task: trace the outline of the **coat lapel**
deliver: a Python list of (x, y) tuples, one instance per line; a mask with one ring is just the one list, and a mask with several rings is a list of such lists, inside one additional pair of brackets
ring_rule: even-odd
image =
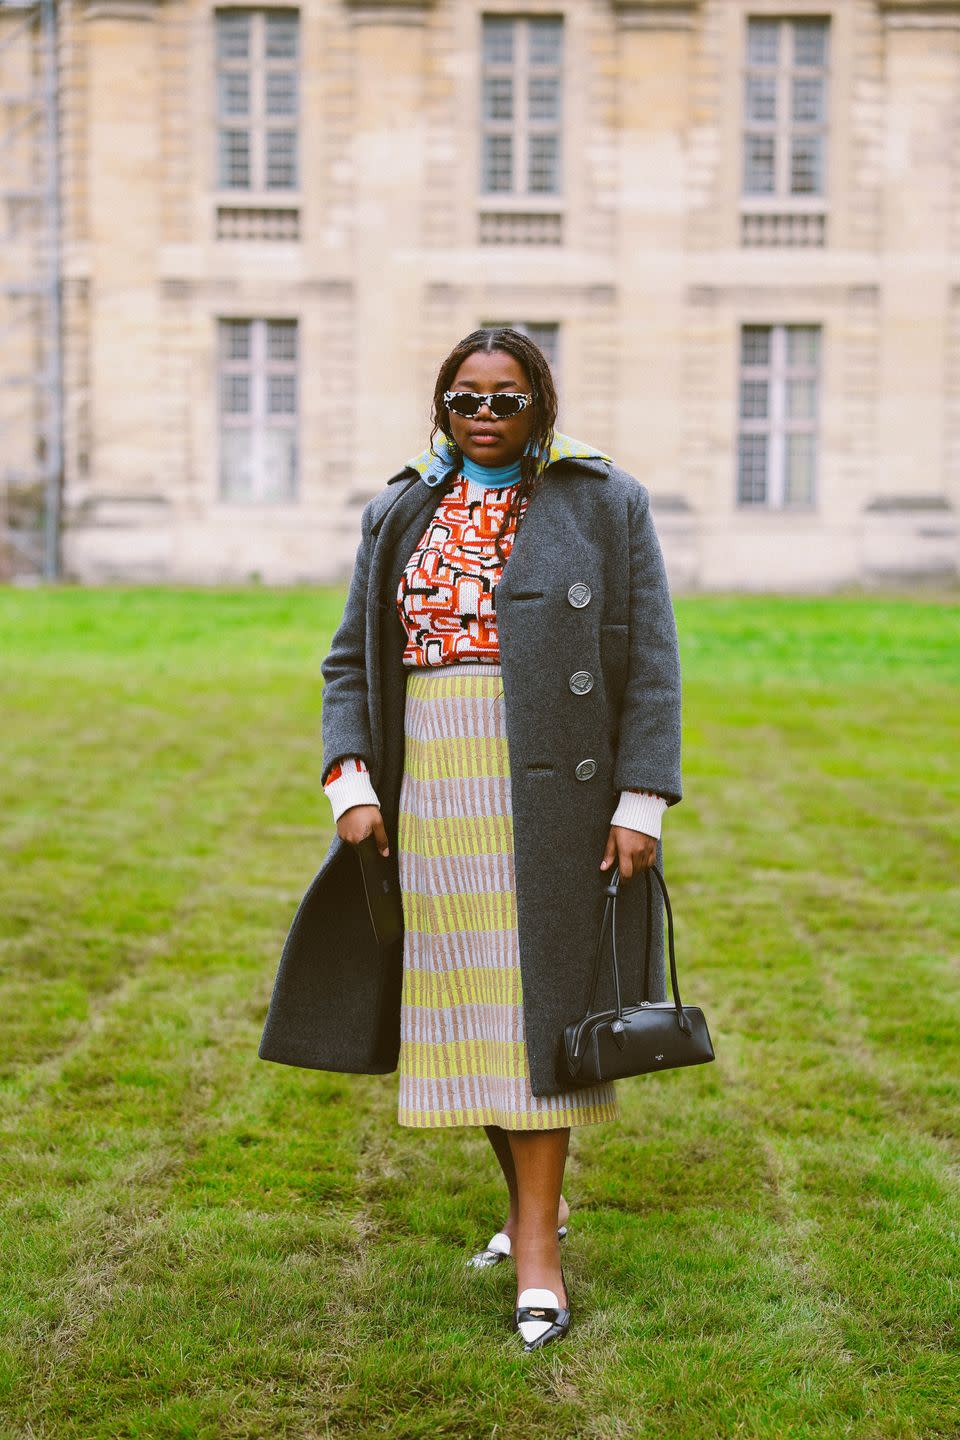
[(372, 782), (377, 788), (387, 829), (395, 826), (400, 778), (396, 752), (398, 725), (402, 736), (405, 684), (402, 656), (406, 641), (394, 601), (401, 574), (437, 503), (437, 495), (417, 477), (400, 494), (378, 519), (369, 569), (366, 603), (366, 666), (372, 754)]
[(392, 503), (378, 524), (368, 583), (368, 606), (372, 612), (368, 618), (375, 619), (379, 608), (393, 602), (403, 570), (438, 503), (436, 491), (424, 483), (420, 477), (415, 477)]

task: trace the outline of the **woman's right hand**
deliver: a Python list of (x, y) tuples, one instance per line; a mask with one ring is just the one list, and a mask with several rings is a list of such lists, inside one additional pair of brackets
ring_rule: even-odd
[(383, 856), (389, 855), (388, 839), (380, 808), (374, 805), (361, 804), (350, 807), (342, 813), (336, 823), (337, 834), (346, 842), (357, 845), (373, 833), (378, 849)]

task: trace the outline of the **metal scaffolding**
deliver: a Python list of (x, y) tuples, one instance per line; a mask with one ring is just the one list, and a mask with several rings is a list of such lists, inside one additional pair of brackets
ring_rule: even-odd
[(57, 0), (0, 0), (0, 262), (0, 580), (56, 579), (59, 574), (59, 528), (63, 470), (62, 321), (58, 115)]

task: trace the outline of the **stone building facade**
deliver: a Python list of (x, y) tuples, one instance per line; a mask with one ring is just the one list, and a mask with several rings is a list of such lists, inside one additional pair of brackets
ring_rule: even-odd
[(426, 441), (435, 369), (452, 342), (481, 322), (525, 325), (552, 352), (561, 396), (560, 429), (605, 448), (649, 487), (673, 585), (680, 588), (826, 589), (849, 583), (957, 575), (960, 488), (960, 3), (917, 0), (316, 0), (218, 5), (212, 0), (62, 0), (59, 13), (65, 396), (64, 572), (80, 579), (336, 581), (350, 573), (363, 503)]

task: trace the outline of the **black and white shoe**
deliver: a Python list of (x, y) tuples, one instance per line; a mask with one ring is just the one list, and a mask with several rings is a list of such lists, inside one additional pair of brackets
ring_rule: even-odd
[[(567, 1306), (560, 1307), (558, 1295), (546, 1288), (531, 1286), (520, 1293), (514, 1315), (515, 1327), (524, 1341), (524, 1353), (528, 1353), (566, 1335), (570, 1325), (569, 1293)], [(566, 1291), (566, 1280), (561, 1267), (564, 1288)]]
[[(491, 1238), (486, 1247), (469, 1258), (466, 1265), (475, 1268), (487, 1268), (496, 1264), (512, 1254), (512, 1244), (509, 1236), (503, 1232), (496, 1232)], [(558, 1239), (563, 1239), (567, 1233), (567, 1225), (558, 1227)]]

